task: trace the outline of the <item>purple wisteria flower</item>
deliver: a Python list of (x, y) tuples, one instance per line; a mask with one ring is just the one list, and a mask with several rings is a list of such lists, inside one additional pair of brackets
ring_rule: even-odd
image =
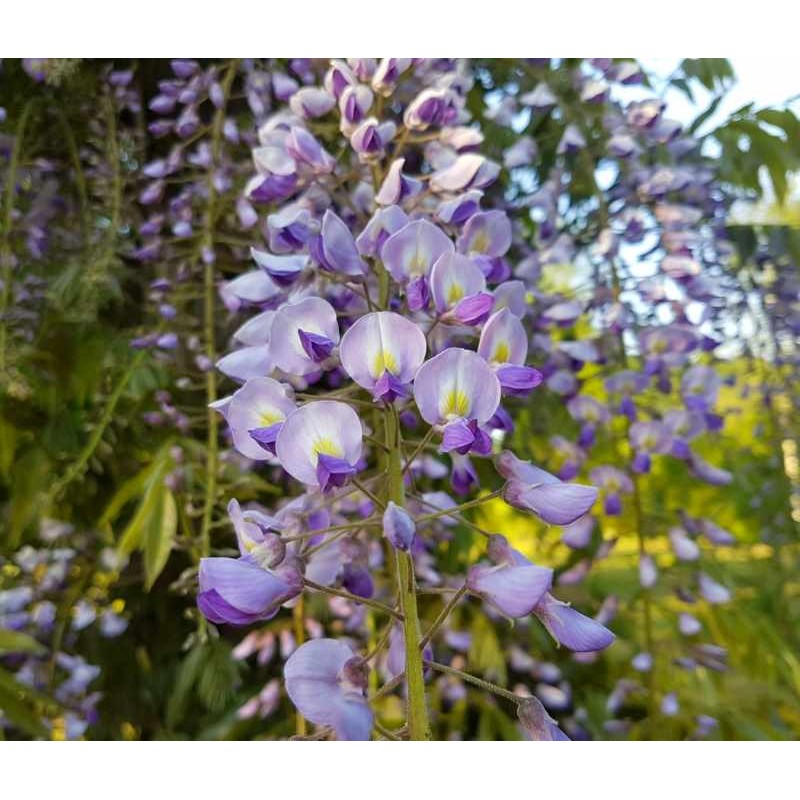
[(551, 587), (553, 574), (551, 569), (535, 565), (527, 559), (518, 551), (510, 547), (504, 536), (494, 535), (489, 540), (486, 550), (493, 565), (479, 564), (470, 568), (467, 579), (467, 586), (471, 592), (479, 596), (506, 616), (514, 618), (528, 616), (542, 599), (544, 595)]
[(289, 388), (270, 378), (261, 377), (250, 379), (233, 394), (225, 411), (225, 417), (230, 428), (234, 445), (241, 454), (256, 460), (264, 460), (275, 454), (275, 443), (279, 431), (287, 415), (295, 409), (296, 405), (290, 394)]
[(293, 567), (278, 573), (261, 567), (250, 557), (236, 558), (203, 558), (200, 563), (199, 579), (200, 589), (197, 600), (201, 612), (212, 622), (218, 624), (246, 625), (271, 618), (279, 611), (280, 605), (300, 593), (302, 584), (299, 572)]
[(414, 398), (421, 415), (429, 424), (442, 427), (442, 451), (447, 452), (454, 450), (462, 454), (472, 451), (485, 456), (491, 451), (491, 439), (480, 426), (486, 423), (495, 413), (499, 404), (501, 391), (498, 379), (482, 357), (475, 352), (459, 348), (448, 348), (422, 365), (417, 372), (414, 383)]
[(352, 234), (346, 224), (334, 212), (327, 210), (322, 220), (320, 234), (312, 238), (310, 242), (310, 249), (312, 256), (321, 268), (330, 272), (351, 276), (359, 276), (364, 274), (367, 266), (361, 257)]
[(351, 476), (355, 475), (362, 450), (363, 430), (358, 416), (351, 407), (341, 402), (323, 400), (310, 402), (289, 414), (279, 432), (275, 445), (277, 458), (285, 470), (295, 478), (305, 484), (322, 490), (343, 485)]
[(603, 465), (592, 469), (590, 473), (590, 480), (602, 491), (604, 498), (604, 512), (610, 516), (619, 515), (622, 510), (622, 505), (620, 494), (629, 494), (633, 492), (633, 483), (628, 475), (613, 466)]
[(476, 264), (464, 256), (452, 252), (444, 254), (438, 258), (430, 272), (430, 289), (436, 309), (443, 318), (468, 325), (478, 325), (487, 318), (493, 306), (493, 298), (486, 290), (485, 276)]
[(339, 341), (339, 329), (335, 309), (326, 301), (317, 297), (309, 297), (294, 303), (286, 304), (277, 310), (272, 323), (269, 347), (270, 356), (277, 367), (288, 374), (307, 375), (325, 368), (331, 364), (333, 351)]
[(569, 737), (561, 731), (556, 722), (548, 713), (538, 698), (534, 697), (528, 697), (521, 701), (517, 707), (518, 718), (524, 730), (533, 741), (569, 741)]
[(358, 384), (372, 393), (374, 399), (389, 402), (407, 395), (408, 387), (425, 358), (427, 344), (424, 333), (415, 323), (394, 312), (373, 312), (360, 318), (347, 330), (342, 338), (340, 349), (340, 359), (345, 372)]
[(671, 436), (662, 422), (654, 421), (640, 421), (632, 424), (629, 431), (630, 443), (635, 452), (630, 468), (637, 473), (649, 473), (651, 466), (651, 454), (669, 452), (671, 445)]
[(301, 645), (288, 659), (283, 670), (287, 694), (300, 713), (313, 723), (333, 728), (339, 741), (369, 741), (373, 723), (373, 713), (365, 698), (367, 683), (366, 665), (344, 643), (331, 639), (318, 639)]
[(558, 643), (575, 652), (582, 653), (603, 650), (612, 644), (615, 639), (614, 634), (598, 622), (571, 608), (569, 604), (561, 602), (546, 592), (542, 599), (533, 610), (535, 614), (551, 635)]
[(383, 533), (393, 547), (399, 550), (409, 551), (415, 539), (416, 529), (414, 521), (407, 511), (390, 500), (383, 514)]
[(527, 336), (521, 321), (508, 307), (496, 311), (487, 321), (482, 330), (477, 351), (495, 370), (504, 394), (525, 395), (542, 382), (543, 374), (534, 368), (525, 366), (528, 348)]
[(386, 268), (395, 281), (405, 286), (408, 304), (411, 310), (418, 310), (427, 307), (430, 298), (428, 280), (433, 265), (443, 254), (453, 252), (454, 246), (449, 237), (435, 225), (424, 219), (410, 222), (387, 239), (381, 250), (381, 258)]
[(563, 482), (553, 475), (518, 458), (508, 451), (504, 451), (497, 460), (497, 471), (508, 480), (504, 489), (504, 498), (509, 504), (521, 509), (531, 511), (549, 524), (562, 525), (569, 525), (581, 517), (591, 508), (598, 496), (598, 491), (595, 487)]

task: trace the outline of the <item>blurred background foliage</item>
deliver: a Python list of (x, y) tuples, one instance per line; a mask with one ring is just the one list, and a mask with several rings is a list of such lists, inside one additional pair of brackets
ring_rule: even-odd
[[(48, 519), (66, 521), (89, 538), (56, 605), (59, 622), (71, 620), (81, 593), (123, 609), (130, 626), (120, 638), (106, 639), (91, 629), (79, 633), (76, 646), (88, 661), (103, 668), (93, 687), (102, 693), (91, 738), (276, 738), (294, 733), (293, 715), (285, 699), (268, 721), (240, 718), (235, 711), (280, 673), (280, 659), (261, 665), (230, 657), (240, 632), (198, 640), (190, 568), (205, 453), (203, 396), (198, 385), (176, 387), (183, 406), (198, 409), (184, 432), (150, 426), (142, 419), (158, 390), (175, 390), (168, 365), (128, 344), (147, 321), (146, 297), (157, 267), (133, 261), (141, 167), (161, 149), (146, 133), (147, 108), (121, 107), (108, 81), (108, 62), (54, 60), (38, 83), (14, 61), (2, 63), (0, 103), (7, 117), (0, 127), (0, 259), (3, 266), (2, 337), (0, 351), (0, 590), (16, 577), (12, 556), (23, 545), (34, 544)], [(725, 430), (713, 439), (714, 462), (736, 476), (728, 487), (705, 487), (665, 458), (642, 482), (649, 541), (660, 567), (675, 561), (666, 539), (672, 513), (709, 518), (735, 535), (737, 546), (713, 551), (713, 573), (734, 589), (734, 601), (724, 606), (701, 604), (699, 616), (718, 644), (728, 648), (730, 669), (686, 672), (666, 666), (647, 679), (682, 692), (681, 713), (635, 735), (652, 738), (689, 738), (697, 714), (713, 714), (721, 724), (713, 735), (726, 739), (792, 739), (800, 736), (800, 597), (798, 513), (790, 514), (791, 481), (798, 482), (796, 365), (752, 344), (742, 329), (731, 334), (737, 345), (725, 368), (735, 381), (723, 391)], [(768, 320), (774, 264), (800, 264), (800, 197), (794, 176), (800, 160), (800, 123), (791, 110), (744, 106), (710, 128), (708, 122), (737, 76), (726, 59), (686, 59), (665, 82), (692, 99), (700, 87), (713, 97), (688, 127), (702, 133), (728, 187), (741, 198), (728, 224), (742, 275), (758, 291), (759, 315)], [(542, 661), (556, 663), (579, 696), (569, 701), (587, 708), (586, 730), (597, 739), (615, 735), (603, 727), (607, 696), (637, 651), (642, 610), (632, 509), (618, 517), (602, 518), (594, 537), (617, 542), (582, 585), (562, 589), (566, 600), (617, 594), (622, 612), (614, 626), (620, 641), (594, 663), (581, 663), (558, 651), (538, 627), (517, 631)], [(509, 686), (522, 679), (509, 655), (506, 626), (465, 605), (455, 613), (454, 627), (472, 632), (469, 665), (487, 678)], [(570, 569), (579, 559), (560, 542), (560, 533), (497, 502), (481, 510), (481, 525), (504, 533), (526, 555)], [(547, 438), (555, 431), (570, 437), (578, 431), (559, 398), (541, 392), (522, 409), (512, 445), (520, 457), (553, 465)], [(488, 698), (477, 706), (441, 697), (438, 683), (432, 701), (440, 710), (437, 735), (459, 730), (464, 738), (518, 739), (515, 722)], [(58, 736), (58, 726), (44, 729), (40, 719), (59, 719), (59, 701), (50, 694), (31, 691), (0, 666), (0, 707), (20, 736)], [(486, 116), (494, 88), (507, 80), (515, 61), (481, 61), (469, 104), (496, 155), (513, 142), (512, 133)], [(663, 581), (653, 609), (654, 646), (662, 653), (678, 652), (674, 610), (678, 601)], [(535, 131), (540, 180), (553, 165), (560, 123), (547, 118)], [(225, 463), (225, 482), (245, 501), (280, 490)], [(464, 529), (441, 555), (443, 569), (465, 567), (477, 554), (472, 536)], [(158, 79), (170, 75), (168, 62), (150, 61), (135, 65), (134, 90), (147, 99)], [(584, 174), (577, 170), (570, 190), (577, 218), (597, 190), (591, 161)], [(600, 108), (579, 105), (574, 109), (591, 142), (601, 136)], [(101, 549), (121, 550), (132, 557), (125, 570), (99, 570)], [(294, 623), (283, 614), (263, 627), (280, 650)], [(38, 645), (0, 629), (0, 656)], [(164, 482), (180, 457), (190, 475), (180, 487)], [(575, 272), (566, 265), (549, 273), (548, 280), (570, 286)], [(646, 716), (645, 700), (634, 693), (626, 701), (632, 718)], [(326, 624), (327, 605), (313, 598), (308, 613)], [(600, 440), (595, 455), (613, 454), (616, 442)], [(438, 606), (422, 604), (422, 616), (431, 621)], [(37, 228), (41, 246), (20, 240)], [(228, 328), (220, 310), (220, 342)], [(587, 364), (581, 378), (600, 368)]]

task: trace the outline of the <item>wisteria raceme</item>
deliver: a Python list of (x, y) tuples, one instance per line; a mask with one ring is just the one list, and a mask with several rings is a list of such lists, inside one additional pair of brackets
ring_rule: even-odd
[[(366, 612), (396, 618), (392, 606), (399, 601), (404, 658), (408, 736), (427, 739), (430, 731), (423, 666), (437, 649), (437, 630), (426, 633), (424, 655), (417, 647), (421, 634), (416, 592), (407, 577), (415, 573), (420, 586), (442, 580), (429, 567), (438, 527), (459, 519), (463, 509), (500, 495), (550, 523), (564, 525), (582, 518), (598, 496), (594, 487), (569, 484), (506, 453), (499, 463), (499, 489), (460, 504), (425, 494), (416, 499), (408, 477), (421, 469), (434, 480), (448, 476), (461, 496), (481, 485), (471, 458), (486, 459), (511, 422), (505, 404), (534, 390), (543, 381), (541, 372), (527, 363), (528, 340), (521, 316), (527, 312), (524, 283), (514, 279), (506, 257), (513, 240), (512, 224), (503, 209), (481, 209), (482, 192), (497, 178), (498, 166), (475, 151), (482, 138), (463, 125), (469, 77), (461, 63), (407, 62), (402, 70), (385, 59), (374, 71), (368, 87), (346, 62), (333, 62), (321, 86), (300, 88), (260, 129), (254, 159), (259, 174), (248, 183), (245, 195), (256, 205), (282, 200), (286, 205), (269, 211), (269, 245), (251, 251), (256, 265), (247, 294), (230, 282), (223, 291), (265, 310), (239, 329), (247, 347), (219, 361), (220, 370), (244, 384), (226, 400), (215, 404), (224, 415), (235, 446), (244, 456), (277, 464), (306, 489), (286, 506), (303, 507), (299, 528), (286, 529), (279, 512), (249, 512), (253, 544), (239, 560), (211, 558), (201, 563), (199, 607), (210, 621), (240, 624), (272, 616), (301, 586), (366, 603)], [(495, 566), (473, 566), (448, 610), (468, 591), (508, 617), (536, 614), (557, 641), (579, 652), (605, 649), (614, 638), (606, 629), (551, 596), (552, 569), (534, 565), (497, 535), (489, 536), (489, 554)], [(338, 644), (321, 640), (301, 646), (285, 666), (287, 691), (308, 721), (331, 728), (340, 738), (369, 738), (373, 713), (364, 702), (362, 676), (369, 667), (343, 646), (341, 662), (328, 662)], [(338, 114), (350, 156), (336, 163), (329, 159), (330, 139), (321, 140), (316, 119)], [(379, 119), (373, 92), (392, 97), (401, 85), (410, 102), (397, 117)], [(261, 557), (266, 536), (284, 539), (283, 557)], [(375, 539), (381, 528), (396, 553), (387, 561)], [(231, 507), (237, 531), (244, 525), (238, 505)], [(419, 171), (419, 158), (431, 159), (431, 175)], [(242, 354), (234, 370), (229, 359)], [(304, 527), (316, 515), (322, 523)]]
[[(118, 637), (126, 631), (128, 621), (123, 614), (125, 602), (118, 598), (112, 600), (109, 595), (124, 563), (120, 555), (109, 547), (101, 552), (97, 566), (91, 564), (91, 539), (84, 534), (76, 534), (72, 525), (51, 519), (44, 522), (39, 533), (40, 546), (25, 545), (17, 553), (13, 561), (0, 560), (3, 579), (0, 587), (0, 630), (20, 634), (20, 650), (16, 652), (12, 641), (10, 666), (14, 681), (32, 691), (51, 692), (58, 705), (42, 720), (51, 739), (82, 739), (89, 728), (99, 721), (98, 705), (103, 693), (92, 687), (101, 674), (101, 667), (90, 663), (80, 654), (78, 641), (92, 628), (103, 638)], [(91, 576), (95, 587), (94, 599), (80, 598), (67, 611), (67, 618), (61, 623), (64, 611), (58, 606), (66, 588), (77, 580), (84, 580)], [(7, 735), (15, 730), (15, 717), (0, 716), (0, 726)]]

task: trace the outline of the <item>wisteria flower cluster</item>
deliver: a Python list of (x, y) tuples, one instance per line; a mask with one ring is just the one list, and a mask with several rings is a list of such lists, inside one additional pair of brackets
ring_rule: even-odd
[[(261, 126), (253, 156), (256, 172), (245, 190), (251, 203), (286, 202), (267, 217), (268, 247), (251, 252), (257, 269), (225, 285), (222, 296), (251, 304), (256, 284), (262, 310), (234, 334), (241, 346), (222, 358), (218, 367), (243, 385), (216, 406), (226, 420), (234, 448), (249, 459), (279, 465), (304, 491), (275, 510), (243, 509), (232, 499), (228, 509), (239, 543), (239, 558), (209, 557), (200, 562), (198, 605), (210, 622), (239, 625), (268, 619), (309, 591), (344, 596), (387, 623), (386, 643), (397, 644), (392, 682), (405, 687), (407, 718), (403, 736), (430, 738), (424, 670), (453, 670), (432, 660), (438, 631), (457, 602), (468, 593), (509, 619), (535, 616), (559, 644), (581, 653), (605, 649), (615, 639), (610, 630), (553, 596), (553, 572), (511, 547), (504, 536), (472, 526), (486, 538), (485, 559), (471, 567), (430, 629), (422, 632), (417, 593), (441, 582), (428, 566), (444, 526), (467, 509), (499, 497), (553, 525), (568, 525), (582, 518), (596, 501), (597, 488), (565, 481), (497, 447), (511, 422), (506, 407), (539, 387), (543, 373), (528, 363), (526, 286), (514, 278), (508, 257), (513, 227), (503, 210), (481, 207), (484, 190), (497, 179), (500, 166), (479, 153), (481, 134), (466, 125), (465, 95), (471, 80), (460, 64), (388, 59), (332, 62), (321, 86), (302, 87)], [(285, 664), (286, 691), (304, 718), (345, 739), (367, 739), (378, 724), (367, 693), (369, 664), (381, 648), (363, 655), (348, 642), (322, 638), (300, 645)], [(417, 479), (447, 477), (455, 494), (476, 497), (458, 504), (442, 491), (418, 493)], [(338, 159), (330, 155), (318, 134), (333, 116), (346, 146)], [(475, 461), (493, 458), (501, 488), (481, 494)], [(552, 739), (552, 725), (540, 716), (525, 729)], [(535, 716), (529, 700), (522, 717)]]
[[(82, 632), (94, 627), (102, 638), (120, 637), (129, 624), (123, 613), (125, 601), (111, 598), (111, 589), (123, 565), (114, 549), (108, 548), (101, 552), (96, 568), (89, 569), (84, 552), (90, 543), (88, 537), (74, 532), (72, 524), (46, 519), (40, 532), (41, 547), (26, 545), (9, 561), (0, 560), (0, 629), (11, 634), (0, 651), (0, 659), (21, 686), (53, 698), (52, 709), (41, 717), (52, 739), (80, 739), (98, 718), (97, 706), (103, 694), (91, 688), (101, 673), (101, 668), (88, 662), (77, 650), (76, 643)], [(85, 581), (87, 576), (91, 577), (90, 589), (70, 606), (58, 606), (67, 589), (78, 581)], [(0, 724), (5, 730), (13, 726), (13, 722), (0, 714)]]

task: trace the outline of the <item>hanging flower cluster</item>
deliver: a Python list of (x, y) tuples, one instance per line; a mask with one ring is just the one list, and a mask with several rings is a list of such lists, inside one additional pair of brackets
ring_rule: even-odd
[[(733, 252), (724, 225), (731, 201), (715, 180), (714, 165), (700, 153), (700, 142), (667, 117), (665, 103), (639, 87), (643, 74), (634, 62), (593, 59), (563, 62), (553, 71), (547, 61), (529, 66), (505, 85), (492, 87), (502, 96), (492, 115), (495, 123), (521, 136), (504, 154), (518, 209), (529, 210), (534, 226), (533, 247), (520, 246), (517, 273), (534, 282), (567, 261), (590, 278), (591, 291), (566, 296), (537, 294), (541, 302), (534, 306), (534, 350), (547, 389), (561, 397), (577, 431), (575, 438), (553, 437), (551, 456), (560, 477), (571, 480), (584, 467), (601, 497), (602, 515), (585, 517), (565, 530), (563, 542), (575, 553), (558, 582), (580, 583), (613, 545), (613, 537), (592, 534), (598, 520), (602, 531), (637, 534), (644, 626), (631, 662), (634, 673), (646, 674), (646, 688), (635, 678), (622, 678), (625, 694), (644, 691), (651, 709), (659, 702), (666, 717), (677, 714), (677, 684), (667, 659), (689, 671), (709, 664), (708, 652), (714, 652), (712, 669), (725, 669), (724, 651), (715, 645), (692, 643), (704, 626), (690, 613), (698, 602), (726, 603), (731, 593), (711, 577), (714, 547), (734, 545), (734, 538), (709, 519), (693, 520), (683, 514), (679, 497), (671, 507), (647, 508), (647, 476), (665, 461), (672, 470), (681, 462), (698, 481), (720, 487), (732, 481), (731, 473), (708, 462), (697, 444), (720, 432), (725, 422), (715, 409), (723, 380), (714, 366), (715, 354), (730, 324), (730, 298), (740, 296), (738, 279), (726, 268)], [(671, 612), (651, 600), (655, 590), (666, 583), (676, 592), (684, 609), (673, 622), (688, 639), (687, 652), (655, 652), (654, 616), (669, 617)], [(664, 577), (647, 541), (655, 534), (666, 534), (672, 554), (658, 560), (675, 566)], [(543, 153), (525, 133), (548, 125), (554, 140)], [(631, 723), (611, 718), (606, 724), (608, 732), (624, 732)], [(580, 222), (563, 217), (565, 207), (582, 208)], [(623, 704), (610, 698), (608, 710), (612, 718)], [(550, 170), (539, 165), (549, 163), (553, 149), (556, 163)]]
[[(126, 630), (128, 623), (123, 613), (124, 601), (110, 598), (110, 591), (122, 566), (117, 553), (109, 547), (101, 552), (97, 566), (90, 567), (85, 555), (91, 552), (91, 538), (75, 533), (71, 524), (45, 519), (40, 532), (41, 547), (26, 545), (19, 549), (12, 560), (0, 559), (0, 630), (6, 634), (0, 649), (0, 660), (21, 687), (53, 697), (50, 710), (41, 716), (52, 739), (80, 739), (98, 718), (97, 705), (103, 695), (90, 687), (101, 675), (101, 667), (88, 663), (78, 650), (78, 640), (83, 632), (95, 628), (102, 638), (115, 638)], [(71, 606), (63, 604), (64, 597), (74, 596), (76, 581), (86, 582), (88, 588)], [(0, 715), (0, 728), (14, 728), (16, 720)]]
[[(406, 685), (408, 737), (430, 737), (424, 669), (459, 671), (433, 660), (438, 631), (457, 602), (468, 593), (508, 619), (535, 616), (558, 643), (578, 653), (602, 650), (615, 639), (608, 629), (552, 595), (553, 570), (531, 562), (501, 535), (472, 528), (486, 536), (486, 560), (472, 566), (452, 593), (437, 622), (422, 635), (417, 594), (440, 584), (432, 556), (448, 525), (467, 509), (499, 497), (553, 525), (568, 525), (582, 518), (597, 499), (597, 488), (565, 481), (496, 447), (511, 424), (508, 409), (542, 383), (542, 372), (528, 363), (526, 284), (512, 278), (512, 224), (504, 211), (482, 206), (486, 189), (498, 178), (499, 165), (480, 154), (481, 132), (469, 126), (465, 103), (472, 76), (461, 62), (358, 60), (331, 62), (320, 85), (305, 85), (260, 126), (246, 198), (254, 204), (283, 202), (266, 220), (267, 247), (252, 250), (255, 269), (223, 287), (223, 296), (262, 309), (233, 336), (241, 344), (221, 360), (218, 367), (243, 385), (215, 406), (227, 422), (233, 446), (246, 458), (282, 467), (303, 493), (273, 509), (228, 507), (241, 550), (239, 558), (209, 557), (200, 562), (198, 605), (211, 623), (245, 624), (270, 618), (309, 590), (343, 597), (386, 619), (394, 686)], [(381, 648), (360, 655), (355, 625), (346, 642), (323, 638), (298, 646), (285, 665), (286, 691), (304, 718), (346, 739), (367, 739), (378, 722), (367, 695), (369, 664)], [(476, 463), (494, 457), (497, 489), (481, 495)], [(442, 490), (419, 491), (425, 479), (433, 486), (448, 476), (456, 494), (476, 497), (458, 504)], [(263, 286), (258, 298), (239, 287)]]

